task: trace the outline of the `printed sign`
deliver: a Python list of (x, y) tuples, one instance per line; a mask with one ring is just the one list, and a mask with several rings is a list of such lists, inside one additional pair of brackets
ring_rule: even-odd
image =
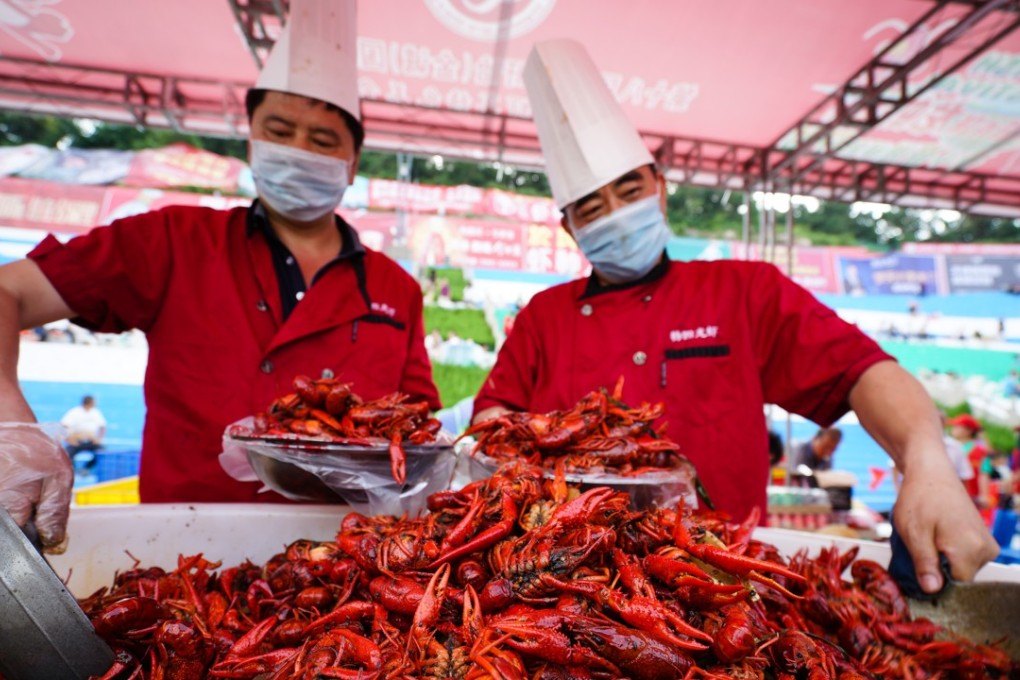
[(935, 257), (896, 254), (888, 256), (873, 258), (840, 258), (841, 281), (844, 294), (850, 295), (889, 294), (924, 295), (937, 292), (937, 265)]
[(951, 293), (997, 291), (1006, 290), (1020, 286), (1020, 257), (985, 256), (977, 255), (945, 255), (948, 285)]

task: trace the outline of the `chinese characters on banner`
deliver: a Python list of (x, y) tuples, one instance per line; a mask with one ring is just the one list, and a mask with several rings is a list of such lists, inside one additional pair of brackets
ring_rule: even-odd
[(863, 258), (840, 258), (843, 293), (850, 295), (889, 294), (924, 295), (939, 292), (936, 258), (928, 256), (896, 254), (881, 257)]
[(414, 214), (462, 215), (469, 216), (488, 216), (523, 222), (534, 222), (553, 225), (559, 225), (561, 215), (551, 198), (522, 195), (496, 189), (482, 189), (466, 185), (448, 186), (420, 185), (382, 179), (369, 179), (368, 184), (368, 207), (379, 210), (402, 210)]
[(223, 156), (181, 144), (175, 144), (163, 148), (142, 150), (134, 154), (127, 175), (123, 180), (123, 184), (136, 187), (163, 187), (188, 186), (219, 190), (228, 193), (237, 193), (242, 172), (246, 169), (246, 164), (235, 158)]
[(952, 293), (1015, 290), (1020, 286), (1020, 244), (975, 244), (953, 243), (912, 243), (904, 245), (904, 252), (934, 255), (945, 261), (946, 292)]
[(101, 221), (105, 188), (88, 186), (70, 185), (14, 178), (2, 178), (0, 182), (0, 226), (35, 229), (72, 234), (87, 232)]
[[(840, 291), (840, 285), (837, 267), (838, 256), (863, 256), (868, 252), (863, 248), (797, 247), (793, 248), (793, 268), (788, 268), (788, 259), (786, 247), (778, 247), (773, 250), (771, 261), (784, 273), (789, 271), (792, 279), (805, 288), (815, 293), (836, 293)], [(742, 243), (733, 243), (733, 255), (738, 259), (769, 259), (760, 256), (761, 248), (757, 245), (751, 245), (748, 250)]]
[(417, 263), (427, 266), (447, 266), (504, 270), (543, 274), (558, 274), (569, 277), (578, 275), (585, 264), (574, 243), (561, 228), (542, 224), (432, 216), (418, 216), (411, 221), (409, 246)]
[[(587, 274), (589, 265), (566, 230), (559, 224), (560, 214), (550, 199), (466, 186), (440, 187), (405, 185), (385, 180), (362, 180), (371, 210), (344, 208), (340, 212), (355, 226), (365, 246), (388, 253), (398, 246), (401, 257), (421, 266), (451, 266), (573, 278)], [(793, 249), (792, 279), (814, 293), (927, 295), (1004, 290), (1020, 288), (1020, 244), (930, 244), (907, 244), (902, 253), (880, 255), (859, 247), (798, 247)], [(0, 176), (0, 228), (39, 230), (72, 236), (119, 219), (173, 205), (191, 205), (223, 210), (250, 204), (251, 198), (179, 192), (155, 188), (80, 185)], [(740, 242), (673, 237), (668, 246), (672, 259), (761, 259), (757, 244), (747, 248)], [(198, 160), (199, 173), (222, 179), (232, 176), (232, 170), (215, 170)], [(787, 272), (787, 250), (779, 246), (772, 253), (774, 265)], [(162, 167), (180, 170), (179, 179), (187, 174), (174, 159)], [(419, 209), (398, 214), (394, 206), (403, 203)], [(450, 214), (462, 210), (465, 216)]]

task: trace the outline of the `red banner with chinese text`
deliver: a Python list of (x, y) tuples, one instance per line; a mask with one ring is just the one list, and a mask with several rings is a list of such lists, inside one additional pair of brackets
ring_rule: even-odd
[(66, 184), (36, 180), (30, 180), (7, 177), (0, 179), (0, 224), (11, 227), (30, 228), (73, 234), (84, 233), (99, 223), (107, 189), (103, 187)]
[(239, 177), (246, 166), (238, 159), (219, 155), (182, 144), (175, 144), (159, 149), (148, 149), (137, 152), (133, 157), (129, 171), (122, 183), (128, 186), (152, 188), (157, 187), (190, 186), (218, 190), (229, 193), (237, 193)]

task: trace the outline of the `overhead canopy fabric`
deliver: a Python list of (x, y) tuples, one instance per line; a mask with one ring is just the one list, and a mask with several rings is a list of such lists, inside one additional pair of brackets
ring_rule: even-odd
[[(702, 185), (794, 191), (843, 200), (876, 200), (1020, 216), (1020, 11), (1017, 0), (954, 2), (926, 0), (719, 0), (634, 0), (624, 3), (587, 0), (379, 0), (359, 5), (359, 81), (369, 147), (541, 167), (542, 162), (521, 77), (524, 59), (535, 40), (569, 36), (584, 42), (628, 113), (674, 180)], [(0, 1), (0, 107), (183, 129), (205, 134), (241, 135), (246, 131), (243, 96), (280, 27), (281, 0), (178, 0), (167, 4), (119, 0), (28, 2)]]

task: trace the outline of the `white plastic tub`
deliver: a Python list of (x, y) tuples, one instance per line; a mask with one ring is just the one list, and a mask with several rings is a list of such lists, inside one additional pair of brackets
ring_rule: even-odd
[[(835, 546), (844, 552), (854, 547), (859, 547), (858, 559), (868, 559), (887, 566), (891, 557), (890, 544), (877, 542), (838, 537), (828, 535), (782, 529), (766, 528), (757, 528), (753, 534), (756, 539), (775, 545), (782, 555), (789, 557), (799, 550), (806, 549), (811, 556), (817, 555), (822, 549)], [(989, 563), (977, 573), (975, 581), (1003, 582), (1013, 582), (1020, 583), (1020, 566)]]
[[(332, 540), (350, 507), (341, 505), (217, 504), (146, 504), (131, 506), (81, 506), (72, 508), (69, 529), (71, 538), (66, 554), (48, 557), (59, 577), (66, 578), (69, 590), (77, 597), (85, 597), (104, 585), (110, 585), (116, 571), (134, 567), (133, 554), (142, 567), (157, 566), (174, 569), (179, 554), (191, 555), (200, 552), (209, 560), (221, 560), (224, 567), (236, 565), (248, 558), (260, 564), (297, 539)], [(755, 531), (755, 537), (775, 545), (787, 557), (804, 547), (813, 555), (823, 548), (835, 545), (844, 551), (857, 545), (860, 549), (859, 557), (887, 564), (891, 553), (887, 544), (785, 530), (760, 528)], [(1020, 566), (989, 564), (978, 574), (977, 580), (1020, 582)]]
[(136, 557), (141, 567), (159, 566), (169, 570), (176, 567), (178, 554), (191, 555), (201, 552), (210, 561), (222, 561), (224, 567), (236, 565), (248, 559), (261, 564), (297, 539), (333, 540), (339, 528), (340, 521), (351, 509), (346, 505), (219, 504), (156, 504), (104, 506), (77, 506), (72, 508), (68, 529), (70, 538), (68, 549), (63, 555), (47, 557), (60, 579), (67, 579), (68, 589), (77, 597), (87, 596), (99, 588), (111, 584), (115, 573), (133, 568)]

